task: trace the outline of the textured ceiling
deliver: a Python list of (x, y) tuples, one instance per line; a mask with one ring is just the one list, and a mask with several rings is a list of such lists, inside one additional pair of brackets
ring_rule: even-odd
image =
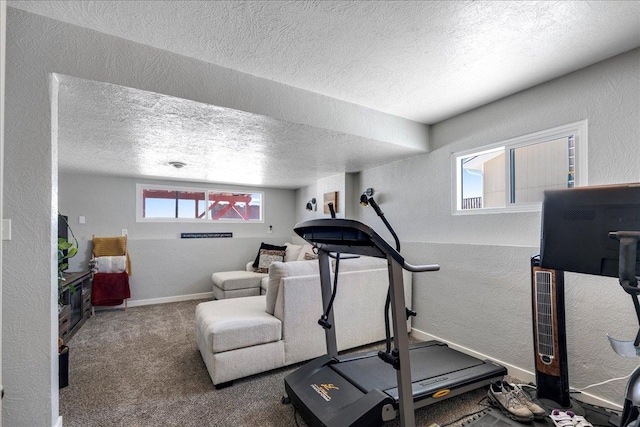
[[(365, 1), (9, 1), (9, 6), (305, 90), (429, 125), (640, 46), (640, 1)], [(62, 77), (60, 92), (60, 170), (297, 188), (336, 173), (356, 171), (425, 152), (338, 132), (108, 84)], [(179, 170), (165, 167), (168, 160), (184, 161), (188, 166)]]
[(424, 123), (433, 123), (626, 51), (640, 45), (640, 2), (636, 1), (182, 1), (9, 1), (7, 5), (244, 72)]
[[(59, 168), (65, 172), (110, 175), (137, 176), (291, 188), (299, 188), (324, 177), (347, 172), (355, 172), (423, 153), (418, 149), (400, 146), (306, 125), (296, 124), (263, 116), (120, 86), (58, 75), (59, 85)], [(167, 164), (171, 161), (184, 162), (187, 166), (177, 169)]]

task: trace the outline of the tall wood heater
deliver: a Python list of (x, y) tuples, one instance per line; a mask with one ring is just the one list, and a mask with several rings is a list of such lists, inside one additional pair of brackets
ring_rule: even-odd
[(571, 407), (569, 387), (566, 336), (564, 294), (564, 272), (560, 270), (546, 269), (540, 267), (539, 256), (531, 258), (532, 301), (534, 353), (537, 394), (538, 399), (551, 401), (564, 408)]

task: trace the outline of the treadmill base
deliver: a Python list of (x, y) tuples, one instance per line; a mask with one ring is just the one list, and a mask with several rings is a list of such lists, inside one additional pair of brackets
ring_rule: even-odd
[[(285, 378), (285, 392), (310, 426), (376, 426), (395, 418), (399, 405), (396, 370), (378, 358), (376, 352), (335, 358), (325, 355), (311, 361)], [(502, 379), (507, 373), (506, 368), (491, 361), (484, 361), (452, 349), (436, 340), (413, 345), (410, 352), (414, 409), (488, 385), (493, 381)]]

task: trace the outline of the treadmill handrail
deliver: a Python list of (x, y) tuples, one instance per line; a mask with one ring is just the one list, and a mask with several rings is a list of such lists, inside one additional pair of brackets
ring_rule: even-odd
[(440, 270), (440, 266), (438, 264), (422, 265), (414, 265), (410, 264), (405, 261), (403, 268), (409, 271), (414, 272), (436, 271)]

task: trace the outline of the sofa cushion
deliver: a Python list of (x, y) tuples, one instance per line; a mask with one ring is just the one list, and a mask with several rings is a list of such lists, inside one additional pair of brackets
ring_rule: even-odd
[(212, 274), (212, 281), (214, 285), (223, 290), (226, 291), (251, 288), (256, 288), (260, 286), (260, 282), (263, 277), (267, 277), (265, 273), (261, 273), (244, 271), (227, 271), (223, 272), (217, 272)]
[(286, 246), (281, 246), (273, 245), (262, 242), (255, 259), (253, 265), (254, 268), (258, 268), (260, 254), (260, 250), (264, 249), (275, 250), (279, 250), (286, 251)]
[[(205, 362), (213, 383), (218, 384), (234, 380), (240, 378), (274, 369), (284, 366), (284, 341), (280, 341), (242, 348), (231, 351), (215, 353), (208, 353)], [(203, 422), (199, 425), (220, 425), (219, 423)]]
[(319, 265), (318, 261), (299, 261), (286, 263), (280, 262), (276, 262), (271, 265), (269, 272), (269, 280), (266, 297), (266, 310), (269, 314), (273, 314), (279, 289), (281, 279), (285, 277), (319, 275)]
[(196, 330), (206, 341), (206, 345), (213, 353), (217, 353), (252, 346), (279, 341), (281, 337), (281, 321), (265, 312), (265, 296), (255, 296), (250, 297), (211, 301), (198, 304), (196, 308)]
[(383, 258), (372, 257), (368, 256), (361, 256), (357, 258), (341, 259), (339, 267), (339, 272), (344, 272), (364, 270), (381, 269), (387, 269), (387, 260)]

